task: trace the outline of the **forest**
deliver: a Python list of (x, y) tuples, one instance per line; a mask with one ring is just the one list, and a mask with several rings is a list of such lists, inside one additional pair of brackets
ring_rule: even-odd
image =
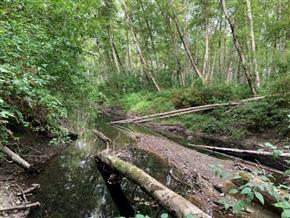
[(0, 0), (0, 217), (23, 218), (78, 218), (133, 217), (140, 218), (161, 217), (200, 218), (217, 217), (290, 218), (290, 0), (16, 0)]

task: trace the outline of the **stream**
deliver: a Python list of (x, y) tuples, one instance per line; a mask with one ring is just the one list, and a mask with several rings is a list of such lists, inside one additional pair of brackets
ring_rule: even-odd
[[(129, 202), (135, 214), (138, 213), (149, 215), (151, 217), (158, 217), (166, 211), (161, 207), (137, 186), (126, 179), (122, 179), (121, 186), (123, 193), (116, 193), (107, 186), (92, 157), (96, 153), (106, 148), (106, 146), (97, 140), (95, 136), (90, 129), (95, 128), (101, 131), (106, 135), (113, 140), (114, 150), (127, 148), (134, 141), (125, 132), (124, 130), (108, 125), (108, 121), (105, 117), (101, 117), (95, 122), (88, 122), (93, 124), (89, 125), (85, 122), (76, 125), (82, 126), (83, 133), (76, 141), (72, 143), (59, 155), (50, 161), (42, 172), (31, 179), (32, 183), (39, 183), (41, 187), (39, 191), (32, 197), (32, 201), (38, 201), (42, 204), (40, 209), (32, 210), (29, 217), (34, 218), (50, 217), (51, 218), (64, 218), (68, 217), (73, 218), (111, 218), (123, 216), (128, 216), (124, 196)], [(133, 158), (134, 164), (141, 168), (162, 183), (181, 194), (187, 192), (181, 186), (171, 183), (171, 179), (168, 173), (171, 169), (166, 162), (155, 156), (135, 149), (129, 149)], [(129, 131), (134, 131), (143, 132), (147, 134), (154, 134), (148, 129), (134, 127), (130, 127)], [(263, 217), (274, 217), (272, 216), (266, 216), (263, 213)]]
[[(92, 156), (98, 152), (106, 148), (103, 144), (96, 140), (95, 135), (86, 127), (83, 135), (77, 140), (68, 146), (61, 154), (50, 161), (45, 168), (39, 175), (31, 179), (35, 183), (39, 183), (41, 187), (38, 193), (33, 196), (35, 200), (41, 202), (41, 208), (31, 212), (29, 217), (35, 218), (46, 217), (59, 218), (69, 217), (73, 218), (76, 217), (92, 218), (117, 217), (127, 212), (125, 211), (120, 211), (114, 202), (118, 202), (118, 196), (111, 196), (98, 169)], [(122, 189), (133, 207), (135, 213), (141, 212), (148, 215), (157, 216), (165, 211), (156, 203), (145, 194), (139, 187), (127, 180), (122, 182)], [(153, 156), (134, 150), (133, 153), (136, 160), (135, 164), (140, 167), (160, 181), (166, 183), (167, 178), (164, 176), (169, 169), (165, 162)], [(114, 140), (115, 149), (119, 149), (127, 147), (133, 141), (124, 132), (106, 124), (107, 119), (101, 119), (91, 128), (96, 128)]]

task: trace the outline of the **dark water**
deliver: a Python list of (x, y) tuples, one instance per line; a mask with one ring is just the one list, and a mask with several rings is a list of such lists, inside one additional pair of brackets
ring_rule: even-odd
[[(148, 215), (151, 217), (158, 217), (166, 211), (162, 208), (136, 185), (125, 179), (120, 182), (122, 193), (116, 192), (115, 188), (111, 194), (102, 177), (92, 156), (107, 147), (97, 140), (90, 129), (95, 128), (101, 131), (113, 140), (115, 150), (125, 148), (130, 150), (130, 154), (133, 158), (134, 164), (146, 171), (152, 176), (176, 192), (184, 195), (186, 187), (182, 187), (178, 184), (174, 183), (169, 175), (169, 171), (172, 171), (165, 162), (154, 156), (138, 151), (131, 149), (130, 145), (132, 141), (125, 132), (131, 130), (145, 132), (151, 134), (156, 134), (147, 129), (134, 127), (126, 128), (122, 127), (118, 128), (107, 125), (108, 120), (103, 117), (88, 122), (86, 117), (80, 117), (76, 124), (79, 128), (79, 132), (83, 132), (80, 138), (65, 149), (62, 154), (50, 161), (43, 172), (36, 177), (31, 179), (33, 183), (39, 183), (41, 187), (38, 193), (34, 195), (32, 201), (39, 201), (42, 205), (40, 209), (33, 210), (29, 216), (30, 218), (40, 218), (44, 217), (55, 218), (108, 218), (119, 217), (124, 214), (124, 208), (127, 208), (126, 201), (121, 196), (128, 200), (135, 214), (140, 213)], [(275, 217), (277, 216), (266, 211), (262, 208), (257, 210), (248, 217), (266, 218)], [(182, 144), (188, 144), (179, 138), (177, 141)], [(87, 123), (94, 123), (88, 126)]]
[[(40, 201), (42, 207), (32, 212), (29, 217), (43, 217), (60, 218), (73, 217), (94, 218), (117, 217), (123, 214), (116, 206), (115, 202), (121, 199), (113, 199), (105, 184), (102, 176), (98, 170), (95, 162), (92, 158), (92, 155), (106, 147), (96, 140), (94, 136), (88, 128), (80, 138), (65, 149), (63, 153), (51, 161), (42, 173), (32, 180), (41, 185), (40, 191), (33, 197), (35, 201)], [(127, 199), (129, 199), (135, 213), (140, 212), (154, 217), (162, 213), (163, 210), (141, 190), (134, 184), (124, 178), (121, 183), (121, 187)], [(153, 156), (149, 156), (143, 153), (132, 150), (136, 166), (140, 167), (162, 182), (168, 183), (166, 176), (169, 170), (166, 164)], [(115, 149), (127, 147), (132, 141), (122, 131), (105, 124), (105, 120), (100, 119), (97, 128), (113, 139), (117, 147)]]

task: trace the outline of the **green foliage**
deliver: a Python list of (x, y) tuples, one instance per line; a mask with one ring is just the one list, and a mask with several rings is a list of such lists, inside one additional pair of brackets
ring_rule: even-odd
[(222, 178), (226, 177), (228, 174), (224, 169), (223, 165), (219, 164), (215, 165), (210, 165), (211, 170), (213, 171), (214, 175), (219, 177)]
[[(90, 10), (90, 1), (85, 5), (71, 1), (60, 1), (56, 2), (52, 1), (43, 2), (39, 1), (10, 1), (6, 0), (0, 3), (0, 72), (0, 140), (7, 138), (7, 133), (10, 123), (29, 127), (35, 130), (56, 130), (60, 119), (66, 118), (67, 114), (67, 110), (77, 103), (86, 94), (88, 100), (92, 89), (87, 84), (88, 80), (83, 73), (83, 67), (79, 57), (82, 50), (77, 49), (80, 43), (81, 35), (85, 31), (84, 27), (91, 21), (84, 16), (86, 10)], [(79, 16), (80, 20), (73, 19), (74, 16)]]
[[(218, 201), (224, 206), (225, 210), (232, 209), (234, 213), (238, 214), (250, 204), (254, 201), (258, 202), (262, 205), (266, 204), (265, 203), (265, 196), (263, 195), (271, 196), (277, 201), (272, 205), (283, 210), (281, 217), (289, 217), (290, 208), (289, 199), (290, 196), (285, 194), (284, 190), (289, 191), (290, 187), (287, 185), (279, 184), (273, 182), (273, 178), (271, 175), (267, 174), (263, 171), (257, 171), (253, 173), (253, 177), (248, 177), (251, 179), (245, 183), (237, 188), (231, 189), (228, 194), (236, 194), (238, 193), (245, 197), (240, 200), (233, 202), (230, 201), (226, 198), (222, 198)], [(233, 179), (243, 182), (243, 178), (240, 173), (236, 175)], [(283, 174), (287, 175), (289, 170), (288, 170)]]
[[(167, 122), (176, 123), (180, 123), (193, 130), (201, 130), (207, 133), (213, 134), (221, 134), (231, 136), (238, 139), (247, 136), (248, 133), (252, 132), (256, 133), (266, 131), (264, 130), (275, 128), (282, 132), (286, 130), (288, 123), (287, 115), (290, 107), (288, 97), (280, 94), (276, 97), (268, 97), (264, 99), (243, 104), (229, 110), (225, 107), (216, 109), (208, 112), (185, 115), (167, 120)], [(197, 84), (193, 87), (189, 88), (176, 88), (163, 91), (157, 93), (155, 92), (141, 91), (123, 95), (120, 101), (121, 105), (128, 111), (143, 114), (150, 114), (167, 111), (180, 108), (216, 103), (235, 101), (249, 96), (249, 91), (244, 92), (240, 90), (248, 90), (241, 86), (216, 85), (216, 84), (204, 86)]]
[(249, 102), (238, 107), (228, 112), (218, 111), (211, 114), (215, 117), (204, 130), (205, 132), (210, 133), (215, 133), (224, 134), (232, 136), (236, 138), (240, 138), (246, 136), (247, 132), (262, 132), (268, 129), (277, 128), (282, 131), (285, 131), (287, 124), (287, 119), (286, 115), (288, 115), (289, 107), (283, 103), (285, 100), (284, 98), (280, 99), (266, 98), (265, 100), (261, 100), (253, 102)]

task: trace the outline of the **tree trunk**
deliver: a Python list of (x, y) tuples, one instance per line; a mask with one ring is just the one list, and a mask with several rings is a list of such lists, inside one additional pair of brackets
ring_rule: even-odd
[(133, 40), (135, 44), (140, 60), (141, 63), (145, 69), (145, 71), (148, 77), (153, 83), (158, 92), (159, 91), (161, 90), (155, 79), (149, 69), (148, 69), (146, 61), (144, 57), (141, 49), (137, 40), (137, 36), (134, 30), (133, 23), (132, 25), (131, 17), (128, 10), (126, 1), (124, 1), (124, 4), (125, 14), (128, 20), (128, 22), (131, 27), (132, 34), (133, 38)]
[(206, 17), (205, 33), (205, 50), (204, 59), (203, 70), (202, 75), (203, 73), (203, 78), (206, 78), (207, 77), (206, 73), (209, 73), (209, 35), (208, 24), (208, 20)]
[(178, 217), (183, 218), (189, 215), (193, 215), (194, 217), (207, 218), (211, 217), (205, 213), (197, 207), (181, 196), (172, 191), (149, 175), (142, 170), (133, 165), (118, 158), (117, 157), (105, 154), (98, 154), (96, 157), (96, 161), (100, 161), (100, 162), (104, 163), (120, 173), (130, 180), (138, 185), (155, 199), (169, 212)]
[(259, 74), (257, 70), (256, 52), (256, 45), (254, 32), (253, 21), (251, 9), (251, 0), (246, 0), (247, 10), (247, 16), (249, 21), (250, 29), (251, 48), (251, 54), (253, 70), (254, 72), (256, 85), (259, 86), (260, 84), (260, 78)]
[(14, 162), (18, 165), (26, 170), (31, 170), (31, 166), (27, 161), (22, 158), (17, 154), (15, 153), (7, 147), (6, 146), (2, 146), (1, 142), (0, 144), (0, 150), (5, 154)]
[[(151, 44), (155, 59), (155, 67), (157, 67), (158, 63), (157, 65), (158, 59), (156, 49), (155, 43), (154, 42), (154, 38), (152, 33), (152, 29), (146, 16), (147, 15), (144, 15), (145, 22), (147, 29)], [(141, 8), (143, 13), (145, 14), (145, 10), (143, 3), (143, 0), (140, 0), (140, 2)]]
[(233, 39), (234, 44), (240, 59), (241, 65), (244, 71), (248, 84), (253, 95), (256, 96), (257, 94), (255, 80), (254, 82), (253, 77), (252, 75), (248, 70), (246, 59), (241, 49), (241, 46), (237, 36), (234, 24), (231, 20), (230, 15), (229, 17), (228, 11), (226, 7), (225, 0), (221, 0), (221, 4), (225, 17), (229, 24), (231, 31)]
[(176, 16), (174, 12), (173, 11), (173, 15), (172, 19), (174, 22), (179, 35), (181, 41), (185, 50), (191, 65), (193, 69), (196, 73), (199, 78), (204, 82), (204, 79), (202, 73), (197, 66), (194, 59), (192, 55), (187, 41), (184, 36), (182, 32), (178, 21)]
[(116, 51), (114, 47), (113, 42), (111, 35), (109, 36), (110, 38), (110, 44), (112, 51), (113, 58), (118, 74), (120, 71), (120, 69), (117, 56), (116, 53)]

